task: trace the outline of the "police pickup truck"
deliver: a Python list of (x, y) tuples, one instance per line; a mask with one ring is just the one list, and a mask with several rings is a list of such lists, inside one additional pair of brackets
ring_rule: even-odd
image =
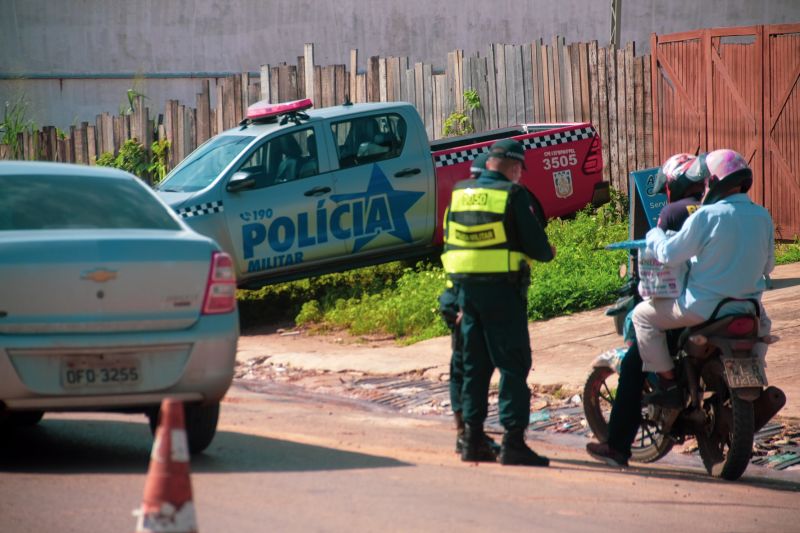
[(241, 124), (210, 139), (185, 158), (158, 187), (158, 194), (197, 231), (214, 239), (233, 257), (239, 287), (255, 288), (271, 283), (430, 254), (442, 245), (442, 221), (454, 183), (469, 176), (470, 162), (499, 138), (514, 137), (526, 148), (526, 169), (521, 180), (534, 196), (541, 215), (547, 218), (569, 215), (589, 204), (608, 202), (609, 184), (603, 181), (600, 138), (589, 123), (523, 125), (429, 143), (423, 123), (414, 107), (406, 102), (353, 104), (310, 110), (312, 103), (309, 99), (280, 104), (257, 103), (251, 106)]

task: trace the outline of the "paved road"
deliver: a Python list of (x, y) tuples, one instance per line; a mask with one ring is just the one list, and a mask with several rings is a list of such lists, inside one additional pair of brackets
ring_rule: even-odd
[[(741, 483), (724, 483), (707, 478), (696, 457), (673, 454), (657, 465), (617, 471), (588, 460), (583, 451), (584, 437), (532, 433), (535, 450), (553, 457), (553, 467), (545, 470), (462, 464), (452, 452), (453, 432), (446, 417), (413, 417), (332, 396), (316, 396), (299, 387), (266, 382), (260, 394), (234, 387), (224, 402), (219, 434), (206, 453), (192, 460), (193, 480), (200, 531), (422, 531), (507, 529), (577, 531), (597, 530), (638, 531), (660, 523), (659, 529), (703, 531), (798, 531), (800, 474), (750, 467)], [(135, 522), (130, 512), (140, 504), (152, 439), (143, 416), (70, 414), (48, 415), (39, 426), (0, 439), (0, 529), (5, 533), (52, 531), (83, 532), (132, 531)], [(373, 340), (357, 346), (329, 338), (273, 334), (242, 336), (238, 360), (264, 356), (275, 366), (382, 374), (414, 372), (436, 379), (446, 374), (449, 349), (447, 337), (399, 348), (390, 341)], [(620, 343), (609, 320), (598, 310), (531, 325), (536, 370), (531, 374), (531, 384), (559, 384), (579, 388), (595, 355)], [(800, 264), (778, 268), (774, 278), (776, 289), (765, 294), (765, 302), (782, 341), (770, 348), (768, 371), (771, 381), (786, 390), (789, 402), (783, 414), (800, 418), (797, 353), (800, 346)]]
[[(327, 531), (564, 531), (641, 531), (645, 529), (707, 531), (791, 531), (800, 523), (800, 476), (750, 469), (742, 482), (730, 483), (709, 479), (695, 458), (674, 454), (655, 466), (615, 470), (589, 460), (570, 437), (533, 435), (533, 447), (554, 459), (550, 469), (463, 464), (452, 451), (453, 433), (446, 418), (406, 416), (366, 404), (307, 393), (296, 387), (266, 383), (260, 394), (233, 388), (223, 404), (220, 432), (206, 453), (192, 460), (192, 482), (200, 532)], [(84, 533), (134, 530), (135, 519), (129, 514), (141, 501), (151, 441), (143, 416), (70, 414), (48, 415), (38, 427), (19, 433), (0, 443), (0, 511), (3, 532), (16, 533), (51, 531)]]
[[(254, 357), (269, 357), (269, 363), (303, 369), (337, 372), (348, 370), (373, 374), (400, 374), (412, 372), (436, 379), (447, 378), (450, 349), (450, 337), (442, 337), (399, 348), (392, 340), (375, 340), (354, 344), (334, 336), (287, 335), (274, 332), (244, 334), (240, 339), (237, 360), (243, 362)], [(562, 385), (575, 391), (581, 390), (595, 356), (622, 343), (615, 331), (611, 319), (605, 316), (603, 308), (551, 320), (532, 323), (530, 327), (533, 351), (534, 369), (529, 378), (530, 385)], [(800, 284), (800, 263), (778, 266), (773, 275), (774, 289), (765, 292), (764, 304), (773, 321), (773, 332), (782, 338), (769, 348), (767, 373), (771, 383), (783, 389), (787, 396), (787, 404), (780, 415), (800, 421)]]

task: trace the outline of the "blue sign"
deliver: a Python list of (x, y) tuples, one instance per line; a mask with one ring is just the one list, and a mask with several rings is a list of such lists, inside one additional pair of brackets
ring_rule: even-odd
[[(660, 167), (656, 167), (647, 169), (635, 171), (630, 173), (630, 182), (631, 190), (628, 197), (632, 198), (637, 193), (646, 216), (649, 223), (649, 227), (652, 228), (656, 226), (660, 212), (667, 202), (667, 195), (664, 193), (655, 193), (654, 190), (655, 177)], [(631, 220), (633, 220), (633, 213), (631, 213)], [(632, 191), (635, 187), (636, 192)]]

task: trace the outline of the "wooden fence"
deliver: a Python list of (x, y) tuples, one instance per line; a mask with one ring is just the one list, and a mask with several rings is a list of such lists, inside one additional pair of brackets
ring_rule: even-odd
[[(83, 122), (61, 135), (53, 126), (18, 136), (22, 154), (13, 154), (11, 148), (0, 145), (0, 158), (38, 159), (93, 164), (100, 153), (117, 152), (126, 139), (135, 138), (149, 147), (153, 139), (167, 139), (171, 142), (170, 168), (206, 139), (237, 124), (245, 115), (247, 106), (259, 100), (279, 102), (309, 97), (322, 108), (343, 103), (348, 96), (352, 102), (409, 101), (417, 107), (430, 139), (442, 138), (445, 121), (454, 112), (468, 113), (477, 132), (522, 123), (592, 122), (603, 140), (604, 177), (625, 193), (629, 171), (654, 165), (650, 56), (636, 56), (632, 43), (619, 50), (599, 47), (597, 42), (567, 44), (562, 37), (555, 37), (548, 45), (539, 40), (523, 45), (492, 44), (482, 53), (466, 57), (460, 49), (448, 54), (443, 72), (425, 63), (411, 63), (407, 57), (367, 57), (365, 70), (359, 72), (359, 51), (351, 50), (349, 64), (318, 66), (314, 60), (314, 46), (309, 43), (294, 64), (263, 65), (258, 76), (248, 73), (217, 79), (213, 85), (203, 80), (195, 101), (191, 104), (170, 100), (164, 104), (164, 114), (154, 115), (140, 96), (131, 115), (98, 114), (93, 123)], [(465, 111), (464, 91), (475, 90), (480, 100), (480, 108)]]

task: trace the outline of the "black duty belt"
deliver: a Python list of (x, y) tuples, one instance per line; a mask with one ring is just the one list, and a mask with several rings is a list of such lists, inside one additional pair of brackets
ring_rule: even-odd
[(527, 282), (529, 278), (521, 272), (510, 272), (508, 273), (486, 274), (449, 274), (450, 278), (455, 282), (462, 283), (508, 283), (517, 284)]

